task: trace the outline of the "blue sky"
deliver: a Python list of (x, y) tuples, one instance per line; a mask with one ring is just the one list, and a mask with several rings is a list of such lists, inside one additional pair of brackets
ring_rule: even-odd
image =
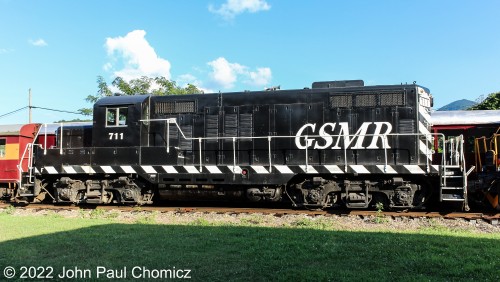
[[(94, 95), (97, 90), (96, 78), (101, 74), (109, 83), (118, 75), (128, 78), (140, 76), (164, 76), (180, 83), (192, 83), (207, 91), (223, 91), (260, 90), (266, 87), (280, 85), (282, 89), (307, 88), (315, 81), (353, 79), (363, 79), (367, 85), (410, 83), (414, 81), (429, 88), (434, 95), (436, 108), (459, 99), (476, 100), (479, 96), (500, 91), (500, 1), (430, 0), (409, 1), (401, 0), (358, 1), (296, 0), (184, 0), (180, 1), (82, 0), (0, 0), (0, 116), (28, 105), (28, 88), (32, 90), (34, 106), (72, 111), (91, 106), (83, 100), (88, 95)], [(56, 120), (78, 118), (82, 116), (35, 109), (32, 114), (35, 122), (52, 122)], [(0, 124), (25, 123), (28, 119), (27, 110), (0, 118)]]

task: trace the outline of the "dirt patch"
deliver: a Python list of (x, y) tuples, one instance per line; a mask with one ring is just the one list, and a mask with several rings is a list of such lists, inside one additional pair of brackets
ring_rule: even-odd
[(364, 231), (380, 231), (397, 232), (404, 231), (408, 232), (425, 230), (448, 231), (466, 231), (476, 233), (493, 233), (500, 232), (500, 225), (494, 225), (482, 220), (449, 219), (437, 218), (417, 218), (373, 216), (368, 217), (354, 216), (339, 216), (335, 215), (323, 216), (293, 215), (284, 215), (280, 216), (269, 214), (262, 214), (256, 213), (248, 214), (185, 212), (163, 212), (107, 210), (100, 209), (90, 210), (57, 210), (11, 208), (7, 209), (0, 209), (0, 213), (8, 213), (14, 216), (56, 216), (68, 218), (108, 219), (123, 223), (148, 223), (178, 225), (225, 226), (248, 226), (290, 228), (311, 228), (329, 230)]

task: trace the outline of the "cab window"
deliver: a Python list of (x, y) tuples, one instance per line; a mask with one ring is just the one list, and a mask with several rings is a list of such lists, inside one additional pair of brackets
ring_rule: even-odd
[(6, 154), (6, 139), (0, 139), (0, 158), (5, 158)]
[(128, 108), (124, 107), (117, 107), (113, 108), (107, 108), (106, 113), (106, 126), (108, 127), (121, 126), (126, 126), (127, 124)]

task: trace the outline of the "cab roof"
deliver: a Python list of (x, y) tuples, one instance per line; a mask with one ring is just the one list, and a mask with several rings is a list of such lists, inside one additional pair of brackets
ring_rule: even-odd
[(95, 104), (95, 106), (99, 106), (120, 105), (128, 105), (142, 103), (152, 95), (120, 95), (118, 96), (110, 96), (104, 97), (98, 100)]

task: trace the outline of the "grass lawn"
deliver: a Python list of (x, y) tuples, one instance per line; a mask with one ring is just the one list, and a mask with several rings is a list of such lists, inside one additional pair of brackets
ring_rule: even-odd
[[(16, 216), (0, 212), (0, 281), (5, 281), (4, 270), (8, 265), (14, 267), (18, 279), (23, 266), (52, 267), (54, 280), (66, 269), (90, 270), (90, 276), (72, 281), (105, 280), (107, 274), (116, 277), (127, 275), (121, 281), (139, 281), (132, 276), (143, 279), (160, 274), (154, 270), (174, 271), (190, 269), (191, 281), (265, 281), (269, 280), (290, 281), (462, 281), (468, 280), (500, 281), (500, 234), (477, 234), (465, 231), (458, 232), (444, 228), (420, 230), (415, 232), (359, 231), (346, 231), (306, 224), (288, 228), (255, 227), (250, 223), (239, 225), (213, 224), (201, 219), (187, 225), (173, 225), (157, 224), (148, 219), (140, 223), (124, 223), (109, 218), (65, 218), (57, 215), (37, 216)], [(97, 278), (97, 270), (104, 272)]]

